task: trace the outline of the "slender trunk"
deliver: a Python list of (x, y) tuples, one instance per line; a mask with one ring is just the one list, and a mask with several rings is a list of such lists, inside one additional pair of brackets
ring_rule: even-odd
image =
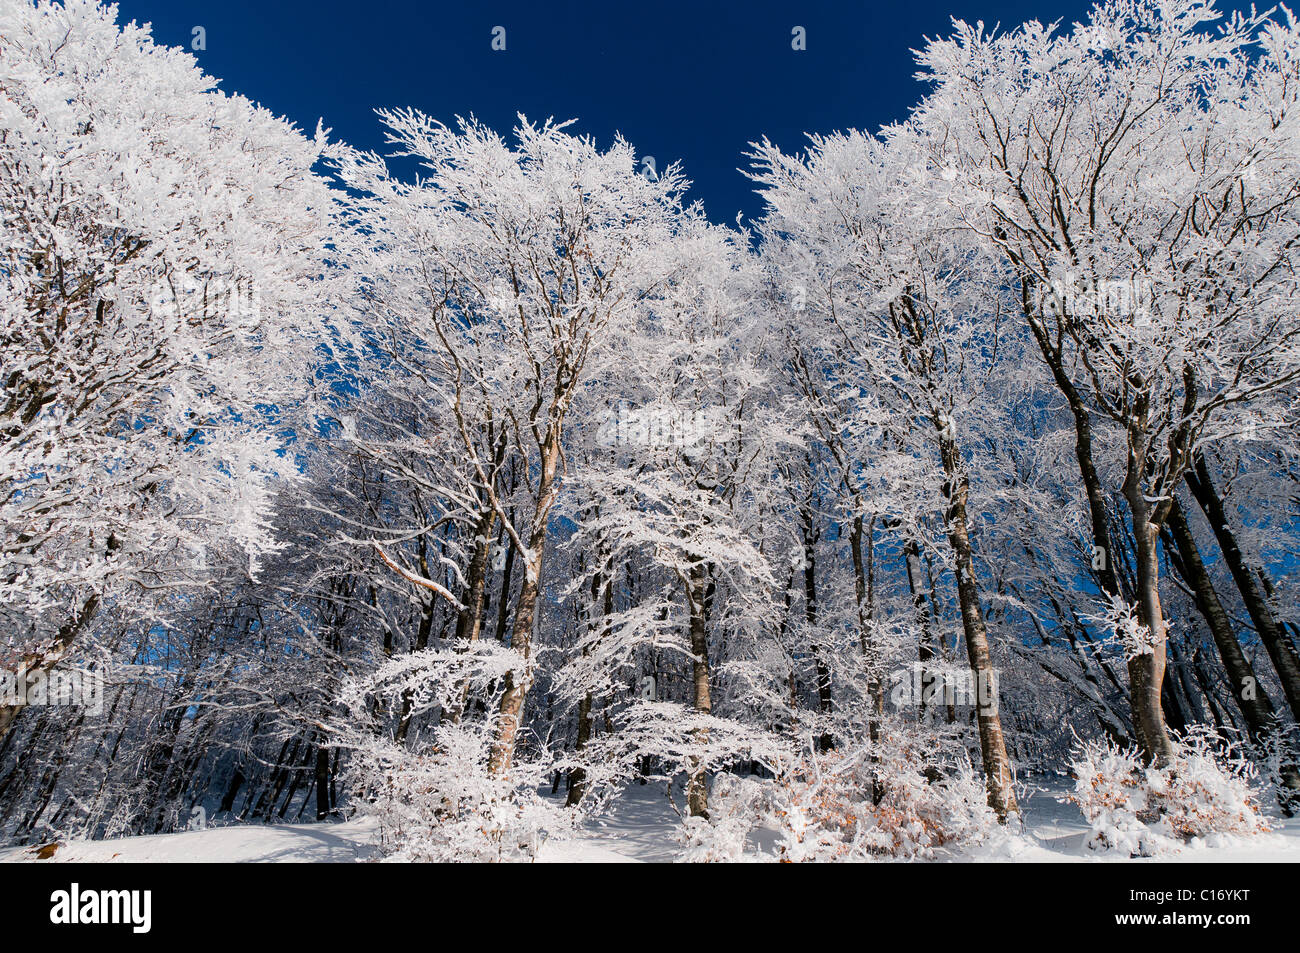
[[(412, 651), (422, 651), (427, 647), (431, 632), (435, 606), (434, 600), (430, 597), (424, 597), (421, 619)], [(407, 689), (402, 695), (397, 728), (395, 732), (395, 739), (398, 744), (405, 744), (412, 719), (412, 713), (414, 701), (414, 690)], [(427, 576), (427, 564), (421, 555), (422, 570)]]
[[(805, 617), (809, 627), (809, 636), (814, 663), (819, 710), (822, 715), (829, 718), (833, 705), (831, 677), (823, 652), (817, 641), (817, 611), (815, 557), (815, 540), (812, 530), (812, 515), (810, 511), (805, 514), (804, 556)], [(829, 731), (824, 731), (817, 740), (818, 751), (825, 752), (835, 747), (833, 737)]]
[(474, 642), (480, 637), (483, 604), (489, 563), (490, 539), (496, 518), (496, 510), (490, 509), (481, 514), (475, 526), (475, 546), (469, 569), (468, 595), (464, 602), (464, 607), (458, 614), (455, 638)]
[(516, 553), (516, 547), (512, 538), (507, 532), (504, 536), (503, 544), (506, 548), (500, 588), (495, 634), (495, 638), (500, 642), (504, 642), (509, 617), (510, 591)]
[[(939, 610), (939, 603), (934, 569), (932, 552), (927, 551), (925, 558), (926, 577), (928, 582), (929, 598), (932, 615), (937, 618)], [(944, 663), (952, 662), (952, 656), (949, 652), (946, 643), (935, 628), (931, 630), (931, 637), (934, 650)], [(944, 691), (944, 704), (947, 723), (953, 725), (956, 721), (955, 693), (950, 691)]]
[[(884, 699), (883, 682), (872, 638), (871, 625), (874, 614), (874, 517), (865, 534), (861, 515), (854, 517), (850, 531), (850, 547), (854, 569), (855, 597), (859, 629), (860, 650), (868, 670), (868, 684), (872, 705), (872, 711), (868, 718), (868, 734), (873, 743), (878, 741), (880, 724), (884, 711)], [(864, 559), (863, 546), (864, 536), (866, 540), (866, 551)]]
[(37, 823), (49, 806), (54, 794), (59, 779), (67, 762), (68, 754), (76, 749), (76, 745), (85, 721), (85, 710), (81, 709), (71, 728), (64, 733), (64, 740), (54, 749), (44, 772), (33, 806), (29, 808), (23, 823), (18, 826), (15, 836), (23, 839), (34, 830)]
[(998, 709), (998, 692), (991, 664), (986, 625), (980, 604), (967, 525), (968, 480), (962, 471), (958, 450), (953, 441), (945, 439), (941, 441), (942, 458), (949, 485), (949, 507), (946, 515), (949, 540), (954, 554), (958, 593), (969, 660), (976, 684), (977, 718), (989, 805), (1004, 823), (1009, 815), (1019, 812), (1013, 788), (1010, 762)]
[[(789, 711), (789, 730), (791, 738), (797, 738), (800, 730), (800, 714), (799, 693), (793, 652), (787, 674), (787, 699)], [(785, 646), (787, 632), (789, 625), (794, 589), (798, 571), (793, 568), (789, 582), (785, 589), (784, 606), (780, 615), (780, 624), (776, 640), (778, 645)]]
[(1179, 711), (1179, 720), (1176, 725), (1169, 715), (1169, 706), (1166, 704), (1166, 717), (1169, 725), (1180, 731), (1185, 730), (1187, 725), (1193, 723), (1204, 723), (1208, 721), (1198, 693), (1191, 683), (1187, 665), (1178, 641), (1171, 638), (1168, 644), (1169, 661), (1167, 666), (1165, 688), (1161, 696), (1170, 694), (1170, 679), (1176, 676), (1175, 689), (1178, 695), (1177, 704)]
[[(1233, 630), (1231, 622), (1218, 597), (1209, 574), (1202, 560), (1181, 505), (1175, 500), (1166, 523), (1173, 544), (1174, 566), (1194, 593), (1196, 603), (1210, 631), (1237, 704), (1245, 719), (1249, 735), (1255, 742), (1264, 744), (1277, 735), (1280, 726), (1275, 708), (1256, 676)], [(1283, 808), (1289, 811), (1295, 799), (1300, 793), (1300, 773), (1292, 757), (1288, 755), (1282, 769), (1284, 787), (1293, 794), (1283, 796)]]
[[(591, 586), (591, 602), (593, 614), (598, 600), (603, 594), (603, 619), (607, 620), (613, 612), (613, 590), (612, 571), (606, 571), (602, 564), (593, 571)], [(576, 752), (581, 753), (590, 739), (593, 698), (591, 693), (587, 692), (579, 703), (577, 738), (575, 748)], [(576, 806), (584, 795), (586, 775), (582, 767), (572, 769), (569, 775), (566, 806)], [(607, 551), (600, 554), (607, 557)], [(589, 653), (584, 649), (584, 655)]]
[(339, 765), (341, 754), (341, 748), (335, 748), (331, 761), (331, 765), (329, 773), (330, 801), (332, 805), (337, 806), (338, 800), (336, 785), (339, 774)]
[(1249, 615), (1277, 673), (1293, 716), (1300, 720), (1300, 660), (1268, 603), (1255, 573), (1251, 571), (1230, 527), (1222, 500), (1215, 489), (1204, 457), (1198, 457), (1192, 470), (1185, 475), (1185, 479), (1211, 527)]
[(287, 812), (305, 775), (307, 765), (305, 764), (291, 770), (292, 780), (280, 809), (276, 815), (281, 819), (285, 818)]
[(292, 774), (296, 774), (298, 769), (294, 764), (297, 758), (301, 744), (301, 738), (295, 738), (289, 751), (287, 758), (282, 764), (278, 771), (272, 793), (266, 801), (261, 813), (264, 818), (269, 820), (277, 802)]
[[(264, 798), (264, 792), (269, 782), (266, 778), (261, 778), (257, 785), (250, 784), (247, 789), (243, 806), (238, 816), (241, 821), (256, 817)], [(276, 760), (277, 765), (283, 762), (288, 751), (291, 739), (286, 739), (283, 743)], [(275, 777), (276, 772), (272, 771), (271, 778)]]
[(1103, 593), (1108, 596), (1117, 596), (1121, 594), (1115, 567), (1114, 553), (1109, 534), (1104, 491), (1094, 463), (1090, 414), (1077, 388), (1065, 370), (1061, 354), (1054, 347), (1046, 329), (1036, 320), (1029, 306), (1028, 291), (1026, 287), (1025, 312), (1029, 326), (1058, 388), (1065, 398), (1073, 419), (1075, 435), (1075, 455), (1088, 503), (1091, 529), (1094, 545), (1098, 550), (1093, 561), (1095, 578)]
[(1133, 723), (1145, 761), (1156, 766), (1164, 766), (1173, 762), (1174, 750), (1166, 728), (1161, 698), (1161, 687), (1165, 678), (1167, 632), (1159, 592), (1159, 574), (1158, 551), (1159, 527), (1149, 521), (1151, 507), (1146, 499), (1140, 478), (1141, 469), (1131, 460), (1124, 489), (1130, 508), (1136, 552), (1136, 562), (1138, 623), (1146, 629), (1146, 644), (1131, 652), (1128, 664)]
[(553, 425), (542, 445), (541, 464), (538, 485), (537, 504), (528, 539), (528, 551), (522, 554), (525, 571), (515, 613), (511, 644), (520, 657), (520, 668), (506, 674), (503, 694), (499, 706), (496, 738), (489, 760), (489, 770), (493, 775), (508, 772), (512, 762), (530, 680), (529, 674), (532, 632), (539, 592), (549, 514), (557, 494), (556, 477), (560, 448), (559, 425)]
[[(239, 791), (248, 780), (243, 770), (244, 764), (242, 754), (234, 765), (230, 783), (218, 809), (218, 813), (227, 813), (233, 811), (235, 801)], [(260, 713), (253, 721), (248, 731), (249, 747), (255, 740), (263, 717)]]
[[(854, 567), (855, 589), (861, 652), (868, 671), (868, 691), (871, 701), (871, 708), (867, 720), (868, 736), (872, 746), (870, 760), (873, 765), (880, 761), (877, 749), (880, 739), (880, 726), (884, 716), (884, 689), (871, 631), (871, 624), (874, 614), (874, 516), (865, 533), (860, 513), (853, 520), (850, 531), (850, 547)], [(878, 773), (873, 768), (872, 783), (872, 802), (878, 805), (883, 798), (884, 792)], [(863, 547), (864, 534), (866, 538), (866, 554), (864, 560)]]
[(325, 746), (323, 736), (316, 745), (315, 767), (316, 821), (323, 821), (329, 816), (331, 809), (329, 793), (330, 775), (330, 768), (329, 749)]
[[(591, 731), (592, 694), (588, 691), (579, 702), (576, 750), (579, 754), (584, 750), (590, 739)], [(569, 775), (568, 788), (566, 799), (566, 806), (576, 806), (581, 800), (584, 793), (585, 783), (585, 772), (581, 767), (572, 769)]]
[[(463, 639), (473, 644), (480, 636), (491, 542), (490, 535), (496, 519), (495, 510), (489, 510), (481, 514), (475, 525), (474, 553), (471, 559), (463, 607), (458, 614), (455, 635), (458, 645)], [(470, 687), (468, 680), (459, 687), (453, 709), (445, 713), (446, 720), (454, 724), (459, 722), (468, 703)]]
[(1207, 700), (1211, 716), (1217, 730), (1225, 737), (1229, 737), (1229, 731), (1238, 727), (1239, 721), (1222, 703), (1216, 683), (1215, 672), (1211, 672), (1204, 652), (1199, 645), (1193, 655), (1192, 669), (1201, 692)]
[(917, 654), (921, 680), (921, 694), (918, 700), (918, 718), (924, 722), (928, 703), (935, 693), (935, 677), (927, 664), (933, 660), (935, 654), (929, 609), (920, 582), (921, 571), (918, 544), (914, 538), (908, 537), (903, 547), (907, 579), (919, 628)]
[(1188, 714), (1192, 703), (1187, 693), (1185, 684), (1182, 677), (1176, 644), (1173, 640), (1166, 640), (1166, 664), (1161, 692), (1162, 711), (1167, 729), (1177, 732), (1184, 731), (1191, 720), (1204, 721), (1204, 717), (1198, 718), (1194, 709)]
[[(690, 638), (692, 657), (693, 708), (706, 715), (711, 713), (710, 669), (705, 609), (707, 571), (701, 562), (691, 569), (688, 597), (690, 608)], [(708, 818), (706, 772), (696, 764), (692, 765), (687, 784), (687, 802), (690, 816)], [(707, 742), (707, 737), (701, 737), (701, 744)]]

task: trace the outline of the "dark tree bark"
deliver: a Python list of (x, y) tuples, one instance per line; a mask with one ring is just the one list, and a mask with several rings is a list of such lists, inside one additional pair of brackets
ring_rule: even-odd
[[(1193, 592), (1197, 606), (1211, 633), (1235, 700), (1246, 722), (1249, 736), (1258, 743), (1266, 743), (1276, 737), (1281, 726), (1274, 707), (1243, 651), (1202, 560), (1193, 535), (1180, 504), (1176, 500), (1167, 519), (1173, 565)], [(1291, 794), (1282, 795), (1283, 807), (1289, 814), (1300, 795), (1300, 773), (1291, 757), (1283, 767), (1283, 785)]]
[(1223, 501), (1215, 489), (1205, 457), (1199, 456), (1184, 478), (1209, 523), (1247, 611), (1277, 673), (1286, 699), (1294, 717), (1300, 720), (1300, 659), (1269, 605), (1256, 574), (1248, 564), (1229, 525)]
[[(815, 670), (819, 709), (823, 716), (830, 717), (833, 705), (832, 688), (830, 672), (820, 645), (816, 642), (817, 608), (816, 568), (816, 554), (815, 549), (817, 538), (813, 525), (814, 516), (810, 508), (804, 510), (804, 563), (805, 617), (809, 627), (809, 635)], [(827, 752), (835, 746), (831, 732), (825, 731), (817, 738), (818, 751)]]
[(329, 750), (323, 738), (318, 741), (315, 754), (315, 777), (316, 821), (325, 821), (331, 813), (330, 792), (330, 765)]
[(462, 599), (463, 607), (458, 614), (455, 635), (457, 639), (476, 641), (480, 635), (484, 597), (489, 566), (491, 535), (496, 519), (496, 511), (490, 509), (481, 514), (474, 527), (475, 539), (467, 583), (467, 595)]
[(929, 702), (936, 693), (936, 677), (928, 666), (937, 654), (931, 622), (929, 605), (920, 583), (921, 569), (919, 546), (915, 538), (909, 537), (903, 545), (904, 559), (907, 579), (920, 632), (917, 648), (920, 671), (921, 692), (918, 715), (921, 720), (925, 720), (925, 713)]
[[(603, 600), (602, 608), (603, 616), (601, 624), (613, 613), (613, 593), (612, 572), (601, 565), (593, 573), (591, 587), (591, 602), (593, 609), (599, 597)], [(593, 696), (588, 691), (579, 702), (577, 734), (575, 749), (579, 754), (584, 750), (591, 737)], [(568, 787), (566, 795), (566, 806), (575, 806), (579, 804), (585, 792), (586, 773), (579, 767), (571, 771), (568, 778)]]

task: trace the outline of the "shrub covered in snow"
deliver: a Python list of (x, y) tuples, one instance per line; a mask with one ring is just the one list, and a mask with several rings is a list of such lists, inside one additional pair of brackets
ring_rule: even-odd
[(865, 749), (849, 756), (831, 752), (806, 759), (784, 782), (780, 805), (781, 828), (780, 857), (789, 861), (889, 858), (910, 859), (931, 857), (938, 848), (978, 843), (998, 822), (987, 804), (984, 783), (963, 752), (946, 750), (933, 739), (912, 732), (888, 730), (871, 752)]
[(684, 861), (740, 860), (749, 833), (763, 827), (776, 832), (776, 858), (784, 862), (931, 858), (939, 848), (978, 844), (998, 822), (987, 804), (984, 783), (964, 752), (947, 746), (940, 737), (909, 730), (886, 730), (875, 745), (849, 753), (831, 752), (811, 754), (788, 767), (776, 780), (764, 781), (721, 775), (714, 781), (708, 822), (690, 818), (683, 833)]
[(488, 862), (533, 860), (547, 838), (567, 832), (572, 827), (572, 816), (537, 793), (545, 768), (534, 762), (516, 761), (508, 775), (493, 775), (488, 769), (491, 735), (480, 723), (468, 725), (447, 724), (434, 730), (431, 742), (414, 752), (395, 744), (374, 744), (360, 752), (353, 762), (359, 789), (369, 791), (362, 808), (378, 821), (381, 849), (386, 859), (397, 861), (435, 861)]
[(771, 780), (721, 773), (715, 777), (710, 794), (709, 818), (685, 817), (678, 838), (684, 848), (677, 858), (684, 862), (733, 862), (759, 859), (752, 853), (746, 854), (749, 836), (757, 827), (775, 827), (777, 788)]
[(773, 733), (729, 719), (704, 714), (679, 703), (636, 702), (617, 714), (614, 731), (593, 740), (581, 754), (556, 764), (560, 770), (583, 769), (587, 794), (584, 801), (586, 811), (599, 811), (633, 778), (674, 782), (695, 776), (727, 778), (720, 771), (742, 761), (758, 762), (774, 772), (790, 758), (789, 746)]
[[(488, 768), (497, 725), (492, 715), (459, 716), (467, 691), (499, 697), (504, 676), (518, 661), (518, 655), (494, 643), (463, 642), (444, 649), (431, 649), (390, 661), (371, 674), (348, 682), (341, 696), (350, 711), (349, 746), (354, 750), (350, 770), (360, 809), (378, 820), (381, 849), (387, 859), (402, 861), (524, 861), (534, 859), (546, 839), (572, 830), (573, 817), (537, 793), (548, 766), (542, 761), (516, 757), (508, 773), (495, 773)], [(401, 712), (403, 721), (432, 711), (437, 722), (426, 737), (409, 736), (401, 740), (388, 733), (393, 719), (384, 712)]]
[(1092, 828), (1087, 844), (1094, 850), (1113, 850), (1146, 856), (1172, 850), (1195, 839), (1218, 839), (1225, 835), (1253, 835), (1268, 831), (1252, 783), (1256, 774), (1253, 764), (1209, 729), (1190, 730), (1177, 741), (1175, 761), (1161, 768), (1145, 766), (1137, 749), (1121, 748), (1104, 739), (1085, 742), (1076, 749), (1073, 766), (1077, 781), (1074, 794), (1067, 799), (1078, 805)]

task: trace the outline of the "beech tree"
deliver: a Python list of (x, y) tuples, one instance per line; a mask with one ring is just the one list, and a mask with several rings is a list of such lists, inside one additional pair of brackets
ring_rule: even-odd
[[(646, 299), (640, 319), (597, 353), (604, 366), (619, 366), (623, 372), (589, 388), (583, 403), (585, 427), (572, 478), (578, 502), (572, 516), (580, 528), (571, 542), (591, 554), (586, 571), (570, 586), (576, 593), (590, 577), (593, 599), (587, 613), (598, 621), (579, 642), (579, 651), (558, 674), (562, 692), (599, 696), (609, 693), (611, 677), (654, 678), (662, 673), (628, 669), (650, 649), (690, 659), (683, 701), (701, 717), (718, 709), (719, 634), (735, 639), (762, 627), (772, 610), (773, 558), (786, 558), (786, 547), (770, 552), (774, 534), (762, 524), (773, 513), (774, 470), (799, 440), (772, 389), (756, 345), (763, 326), (763, 310), (754, 308), (758, 277), (751, 257), (728, 230), (697, 222), (683, 228), (660, 252), (673, 277)], [(716, 727), (698, 730), (700, 751), (711, 750), (710, 758), (686, 756), (687, 805), (690, 816), (707, 816), (706, 764), (720, 762), (736, 729), (680, 710), (680, 718)], [(658, 725), (670, 719), (675, 701), (666, 689), (619, 717), (619, 732), (626, 740), (645, 736), (645, 718)], [(632, 559), (656, 583), (613, 612), (609, 589), (618, 566)]]
[[(1129, 677), (1135, 724), (1146, 758), (1164, 764), (1173, 756), (1161, 708), (1168, 625), (1160, 603), (1158, 541), (1179, 485), (1203, 447), (1231, 432), (1241, 417), (1233, 409), (1290, 384), (1300, 372), (1297, 328), (1287, 319), (1293, 300), (1297, 188), (1294, 138), (1286, 120), (1289, 94), (1277, 95), (1295, 69), (1295, 26), (1234, 14), (1217, 32), (1205, 28), (1220, 16), (1205, 0), (1104, 4), (1067, 35), (1035, 21), (1001, 35), (958, 21), (952, 38), (930, 41), (919, 60), (935, 90), (918, 111), (918, 122), (930, 131), (935, 164), (963, 182), (952, 202), (972, 230), (1007, 258), (1019, 282), (1022, 317), (1074, 417), (1077, 461), (1091, 511), (1100, 586), (1117, 619), (1136, 608), (1136, 626), (1121, 624), (1129, 642)], [(1119, 486), (1136, 546), (1136, 589), (1123, 594), (1113, 571), (1116, 547), (1107, 526), (1095, 441), (1123, 461)], [(1260, 29), (1268, 39), (1254, 63)]]
[[(492, 759), (493, 771), (509, 770), (531, 677), (531, 646), (551, 513), (560, 491), (565, 429), (571, 406), (590, 373), (590, 358), (604, 336), (628, 323), (647, 295), (670, 277), (656, 250), (672, 236), (685, 211), (680, 196), (685, 181), (674, 167), (653, 178), (638, 174), (632, 147), (621, 140), (602, 153), (591, 140), (566, 133), (567, 124), (532, 125), (521, 117), (513, 145), (474, 121), (463, 121), (454, 131), (413, 110), (383, 113), (396, 154), (417, 158), (425, 171), (416, 184), (393, 177), (379, 156), (347, 151), (336, 164), (341, 180), (361, 195), (350, 206), (357, 226), (348, 261), (363, 291), (357, 305), (361, 322), (376, 325), (390, 346), (395, 371), (418, 378), (428, 401), (449, 407), (457, 449), (469, 464), (460, 491), (480, 495), (509, 538), (522, 562), (523, 582), (515, 606), (509, 641), (520, 667), (506, 677)], [(520, 480), (514, 500), (504, 498), (494, 478), (492, 436), (500, 442), (501, 458), (517, 467)]]
[[(310, 136), (241, 97), (219, 93), (189, 55), (154, 44), (145, 28), (114, 23), (114, 11), (85, 0), (10, 4), (0, 11), (0, 244), (0, 388), (0, 619), (17, 640), (11, 660), (33, 674), (51, 667), (87, 628), (104, 600), (128, 586), (156, 588), (200, 577), (208, 547), (230, 539), (254, 562), (276, 548), (265, 517), (276, 480), (290, 472), (281, 425), (307, 393), (313, 350), (325, 321), (328, 245), (334, 233), (334, 196), (315, 167), (327, 148), (323, 129)], [(16, 710), (0, 707), (0, 735), (9, 728)]]
[(969, 475), (961, 444), (961, 422), (971, 416), (979, 399), (977, 383), (986, 361), (997, 352), (997, 325), (1002, 302), (986, 258), (953, 240), (952, 229), (931, 211), (941, 203), (943, 181), (927, 189), (929, 172), (910, 129), (896, 128), (884, 143), (860, 134), (814, 138), (807, 159), (789, 158), (766, 142), (755, 148), (756, 178), (771, 209), (763, 223), (765, 240), (784, 245), (785, 278), (808, 299), (808, 319), (823, 322), (823, 332), (851, 355), (852, 382), (878, 393), (891, 419), (891, 433), (910, 450), (927, 454), (942, 474), (941, 488), (943, 522), (953, 561), (968, 656), (981, 696), (977, 715), (990, 805), (1003, 817), (1016, 812), (1010, 764), (1002, 732), (984, 614), (980, 601), (969, 526)]

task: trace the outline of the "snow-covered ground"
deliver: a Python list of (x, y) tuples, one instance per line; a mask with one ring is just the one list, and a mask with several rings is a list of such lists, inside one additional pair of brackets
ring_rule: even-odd
[[(368, 818), (339, 823), (286, 825), (235, 825), (181, 833), (59, 844), (49, 861), (39, 861), (33, 848), (0, 849), (0, 862), (133, 862), (156, 863), (218, 862), (357, 862), (376, 857), (376, 828)], [(661, 787), (633, 785), (605, 817), (589, 820), (578, 838), (545, 844), (539, 858), (542, 862), (631, 863), (672, 862), (679, 848), (674, 836), (679, 821)], [(1094, 854), (1082, 845), (1088, 828), (1073, 805), (1059, 803), (1052, 791), (1038, 791), (1023, 799), (1024, 831), (1018, 835), (1001, 835), (992, 842), (948, 859), (1005, 862), (1055, 862), (1122, 861), (1122, 857)], [(1174, 862), (1300, 862), (1300, 817), (1286, 821), (1273, 820), (1274, 833), (1224, 846), (1192, 846), (1158, 860)], [(756, 854), (771, 851), (770, 840), (760, 834), (753, 838)]]
[[(96, 841), (82, 840), (59, 844), (50, 860), (69, 862), (131, 862), (154, 863), (229, 862), (349, 862), (367, 859), (374, 854), (375, 826), (369, 819), (359, 819), (341, 823), (282, 825), (235, 825), (169, 834), (120, 838)], [(0, 849), (0, 862), (37, 861), (34, 848)]]

